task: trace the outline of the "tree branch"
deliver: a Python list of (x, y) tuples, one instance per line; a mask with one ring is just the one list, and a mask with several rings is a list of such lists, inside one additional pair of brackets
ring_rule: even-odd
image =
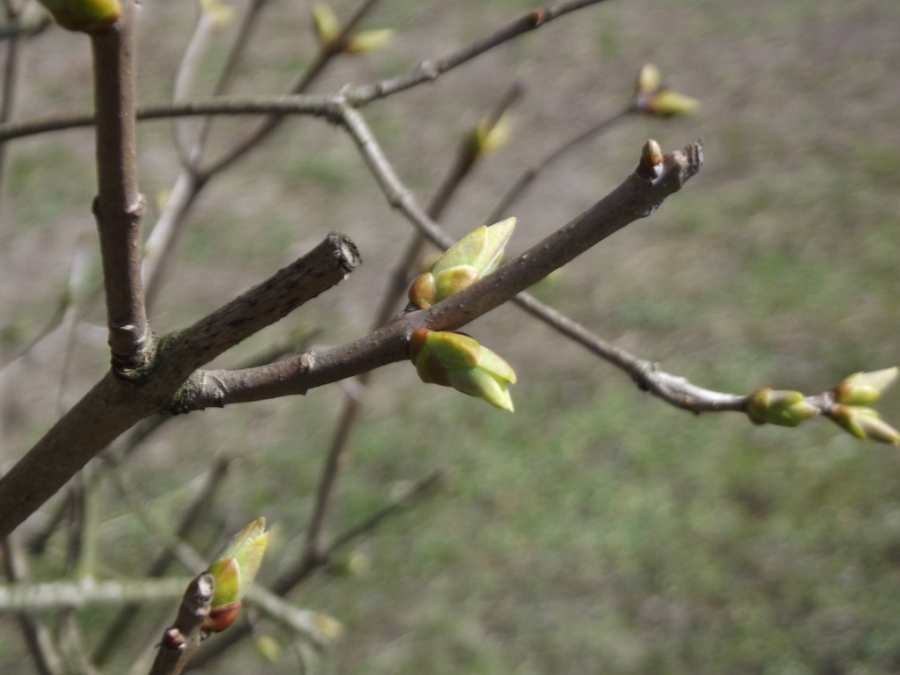
[[(698, 171), (702, 162), (701, 144), (695, 143), (666, 156), (662, 171), (654, 179), (636, 170), (621, 185), (583, 214), (492, 274), (470, 287), (427, 310), (406, 314), (360, 340), (318, 353), (310, 352), (293, 359), (256, 368), (233, 371), (217, 370), (199, 372), (178, 402), (178, 409), (184, 411), (304, 393), (308, 389), (344, 379), (381, 366), (408, 358), (407, 337), (416, 329), (455, 330), (502, 304), (626, 225), (653, 212), (666, 197), (681, 188), (686, 181)], [(424, 213), (420, 220), (429, 227), (428, 233), (442, 239), (446, 236)], [(403, 205), (415, 212), (419, 209), (411, 199)]]
[(125, 1), (123, 17), (106, 30), (92, 35), (96, 120), (96, 144), (98, 183), (98, 194), (93, 206), (99, 232), (113, 369), (118, 375), (127, 377), (146, 365), (151, 347), (151, 336), (145, 313), (141, 275), (141, 221), (144, 210), (144, 201), (137, 188), (137, 152), (136, 148), (133, 13), (132, 2)]
[(99, 581), (90, 577), (84, 577), (76, 581), (68, 581), (29, 583), (21, 583), (10, 585), (0, 585), (0, 613), (4, 612), (28, 610), (42, 610), (64, 608), (81, 608), (89, 605), (112, 604), (119, 604), (136, 601), (144, 602), (155, 601), (166, 601), (182, 594), (187, 582), (185, 578), (144, 579)]
[(442, 74), (463, 64), (498, 46), (523, 34), (534, 30), (565, 14), (602, 2), (604, 0), (578, 0), (570, 2), (565, 2), (546, 9), (536, 9), (505, 26), (485, 38), (476, 41), (442, 58), (422, 62), (415, 71), (373, 84), (350, 87), (346, 93), (348, 101), (354, 106), (361, 106), (373, 101), (436, 79)]
[(593, 136), (607, 129), (615, 122), (635, 111), (634, 105), (630, 105), (597, 122), (590, 127), (574, 136), (533, 165), (526, 168), (511, 187), (501, 198), (485, 221), (487, 223), (493, 223), (499, 221), (508, 211), (509, 207), (521, 197), (539, 174), (571, 150), (578, 147)]
[[(345, 236), (333, 234), (311, 252), (269, 279), (183, 331), (160, 339), (158, 354), (140, 380), (126, 381), (108, 374), (47, 432), (43, 438), (7, 473), (0, 478), (0, 538), (9, 533), (59, 489), (97, 453), (135, 423), (155, 412), (167, 409), (181, 410), (171, 399), (194, 370), (262, 328), (275, 322), (300, 305), (339, 282), (361, 262), (355, 247)], [(201, 373), (191, 380), (203, 381), (211, 375)]]
[(150, 675), (177, 675), (181, 673), (188, 660), (196, 650), (205, 636), (202, 625), (210, 610), (215, 587), (213, 576), (204, 572), (190, 582), (181, 602), (174, 624), (164, 632), (155, 661), (150, 671)]

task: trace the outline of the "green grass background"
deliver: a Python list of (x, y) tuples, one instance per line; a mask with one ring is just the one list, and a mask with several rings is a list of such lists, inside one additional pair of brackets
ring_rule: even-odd
[[(318, 671), (361, 674), (517, 673), (865, 675), (900, 673), (900, 459), (895, 448), (863, 444), (818, 419), (794, 430), (752, 426), (737, 415), (690, 416), (635, 390), (628, 378), (508, 307), (475, 323), (470, 332), (509, 359), (519, 374), (513, 416), (446, 390), (420, 385), (404, 363), (377, 373), (345, 467), (332, 529), (338, 533), (382, 507), (400, 487), (438, 467), (446, 474), (439, 489), (342, 553), (335, 567), (292, 595), (293, 602), (336, 617), (345, 626), (342, 640), (313, 661)], [(645, 138), (656, 137), (667, 150), (704, 136), (707, 167), (650, 219), (635, 223), (537, 289), (537, 293), (607, 338), (704, 386), (743, 393), (767, 386), (822, 392), (852, 372), (900, 364), (898, 108), (900, 104), (900, 6), (891, 1), (614, 1), (561, 20), (439, 80), (365, 110), (397, 169), (423, 202), (449, 165), (458, 136), (489, 110), (509, 80), (521, 77), (530, 90), (515, 112), (513, 143), (479, 168), (446, 216), (446, 226), (459, 235), (476, 225), (522, 168), (625, 102), (640, 64), (655, 61), (678, 89), (704, 102), (698, 116), (684, 120), (629, 119), (575, 151), (539, 181), (514, 211), (520, 222), (511, 250), (517, 253), (588, 206), (630, 172)], [(317, 345), (337, 344), (365, 332), (385, 273), (409, 228), (384, 202), (346, 138), (314, 121), (298, 121), (208, 191), (198, 205), (153, 325), (160, 332), (181, 326), (211, 310), (338, 228), (358, 241), (366, 264), (345, 283), (237, 350), (229, 364), (264, 346), (287, 328), (318, 325)], [(169, 423), (131, 463), (142, 497), (174, 519), (215, 455), (235, 460), (200, 547), (207, 546), (263, 514), (275, 533), (260, 579), (268, 580), (300, 549), (319, 471), (344, 394), (335, 386), (306, 396), (197, 414)], [(15, 144), (3, 214), (3, 323), (12, 346), (37, 330), (66, 279), (65, 262), (79, 231), (90, 231), (90, 137), (72, 132)], [(427, 57), (448, 52), (533, 7), (530, 2), (384, 3), (367, 23), (400, 31), (391, 50), (332, 68), (318, 91), (406, 71)], [(82, 40), (53, 30), (33, 43), (22, 116), (87, 107), (89, 60)], [(277, 92), (311, 56), (304, 3), (273, 2), (238, 90)], [(164, 100), (191, 21), (180, 3), (145, 2), (141, 66), (142, 101)], [(15, 457), (52, 421), (47, 404), (59, 388), (57, 356), (40, 354), (25, 380), (5, 389), (5, 461)], [(99, 577), (137, 574), (143, 558), (159, 548), (109, 486), (99, 492)], [(142, 126), (141, 183), (151, 200), (178, 175), (167, 122)], [(290, 648), (274, 664), (245, 648), (208, 672), (297, 673)], [(2, 672), (29, 672), (13, 621), (0, 616)], [(72, 368), (72, 395), (97, 378), (105, 361), (100, 338)], [(34, 575), (57, 577), (65, 542), (59, 536)], [(900, 425), (900, 397), (895, 390), (878, 407)], [(257, 631), (289, 645), (289, 636), (263, 620)], [(108, 615), (93, 609), (84, 614), (89, 635)], [(223, 138), (240, 132), (241, 121), (217, 126)], [(124, 644), (121, 669), (134, 653)]]

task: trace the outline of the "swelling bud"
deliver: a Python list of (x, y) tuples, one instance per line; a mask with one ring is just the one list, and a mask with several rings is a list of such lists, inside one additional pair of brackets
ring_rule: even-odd
[(120, 0), (39, 0), (44, 7), (50, 12), (56, 22), (62, 27), (72, 31), (88, 33), (98, 33), (108, 28), (119, 19), (122, 14), (122, 8)]

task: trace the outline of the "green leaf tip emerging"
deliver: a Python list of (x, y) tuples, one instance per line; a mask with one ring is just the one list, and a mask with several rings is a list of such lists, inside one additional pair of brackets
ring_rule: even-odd
[(416, 329), (410, 338), (410, 355), (421, 381), (451, 387), (465, 394), (479, 398), (498, 408), (513, 412), (514, 408), (508, 389), (508, 385), (516, 383), (516, 373), (504, 359), (469, 336), (459, 333)]
[(489, 226), (482, 225), (458, 241), (435, 262), (430, 271), (422, 275), (415, 280), (409, 292), (409, 302), (419, 309), (426, 309), (470, 286), (480, 279), (494, 271), (501, 262), (506, 244), (509, 240), (515, 227), (516, 218), (509, 218)]

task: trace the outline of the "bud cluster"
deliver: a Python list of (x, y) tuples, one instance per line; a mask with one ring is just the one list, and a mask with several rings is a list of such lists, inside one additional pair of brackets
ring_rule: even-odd
[(664, 117), (683, 116), (693, 114), (699, 106), (699, 101), (690, 97), (670, 89), (664, 83), (661, 72), (654, 64), (648, 63), (642, 67), (636, 80), (633, 100), (634, 108), (639, 111), (653, 116)]
[(878, 412), (867, 406), (880, 399), (883, 391), (895, 381), (898, 375), (898, 367), (877, 371), (856, 373), (848, 377), (824, 396), (808, 398), (798, 391), (779, 391), (768, 388), (761, 389), (750, 396), (747, 403), (746, 412), (750, 420), (757, 424), (771, 424), (794, 427), (806, 420), (821, 414), (828, 417), (843, 429), (855, 437), (900, 446), (900, 433), (881, 418)]
[[(414, 331), (410, 339), (410, 357), (422, 382), (452, 387), (463, 393), (480, 398), (501, 409), (513, 411), (513, 405), (507, 386), (516, 382), (516, 375), (510, 365), (497, 354), (478, 343), (474, 338), (461, 333), (429, 330), (424, 328)], [(418, 309), (425, 309), (467, 288), (496, 269), (502, 259), (505, 246), (515, 228), (515, 218), (510, 218), (488, 227), (483, 225), (471, 232), (444, 253), (432, 266), (429, 272), (421, 275), (415, 280), (409, 292), (409, 299), (412, 306)]]
[(313, 4), (312, 11), (313, 27), (319, 42), (320, 48), (325, 52), (334, 53), (361, 54), (373, 51), (387, 45), (393, 37), (394, 30), (388, 29), (376, 29), (361, 31), (348, 36), (340, 40), (342, 29), (340, 23), (331, 6), (323, 2)]

